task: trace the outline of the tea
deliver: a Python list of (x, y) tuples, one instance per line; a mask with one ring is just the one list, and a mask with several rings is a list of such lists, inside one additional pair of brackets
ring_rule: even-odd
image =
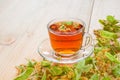
[(56, 22), (50, 25), (49, 25), (48, 29), (50, 38), (51, 45), (53, 49), (56, 53), (57, 54), (64, 56), (69, 56), (74, 54), (81, 48), (83, 40), (83, 33), (84, 29), (83, 25), (79, 24), (81, 23), (70, 21), (59, 21), (61, 22)]

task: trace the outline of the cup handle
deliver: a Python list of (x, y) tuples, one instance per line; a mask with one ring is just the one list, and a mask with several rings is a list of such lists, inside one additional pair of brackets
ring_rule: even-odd
[(80, 49), (85, 49), (89, 47), (91, 44), (92, 46), (92, 37), (89, 33), (85, 32), (84, 33), (83, 37), (83, 41), (82, 48)]

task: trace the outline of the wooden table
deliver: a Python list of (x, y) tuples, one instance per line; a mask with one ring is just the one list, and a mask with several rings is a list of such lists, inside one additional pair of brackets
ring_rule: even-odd
[[(19, 65), (20, 64), (28, 62), (25, 60), (28, 59), (34, 59), (39, 61), (42, 59), (39, 55), (37, 51), (38, 47), (40, 42), (45, 39), (48, 35), (46, 26), (49, 21), (55, 18), (62, 17), (70, 17), (79, 18), (85, 21), (86, 25), (86, 31), (89, 31), (93, 36), (93, 30), (96, 29), (101, 28), (98, 22), (98, 19), (103, 19), (108, 15), (113, 15), (117, 18), (120, 19), (120, 8), (119, 3), (120, 5), (120, 0), (0, 0), (0, 43), (1, 41), (0, 46), (0, 80), (13, 80), (16, 74), (16, 71), (15, 66)], [(2, 43), (6, 43), (10, 45), (4, 45)]]

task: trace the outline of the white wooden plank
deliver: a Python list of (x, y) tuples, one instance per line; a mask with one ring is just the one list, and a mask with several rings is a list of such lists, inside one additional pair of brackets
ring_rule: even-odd
[[(87, 25), (88, 27), (90, 17), (91, 15), (92, 5), (94, 1), (94, 0), (71, 0), (12, 0), (9, 4), (9, 5), (6, 5), (5, 0), (4, 2), (3, 0), (3, 4), (5, 4), (6, 6), (0, 6), (2, 9), (0, 7), (1, 12), (0, 13), (0, 27), (1, 33), (12, 33), (16, 36), (15, 38), (17, 39), (16, 42), (11, 45), (7, 46), (0, 46), (0, 80), (12, 80), (14, 77), (16, 72), (15, 67), (15, 66), (20, 64), (21, 63), (26, 63), (25, 57), (26, 58), (33, 58), (37, 60), (41, 60), (41, 58), (37, 52), (37, 49), (39, 44), (42, 40), (48, 36), (47, 30), (46, 26), (48, 22), (54, 18), (63, 17), (74, 17), (83, 19)], [(86, 30), (87, 32), (87, 27)]]

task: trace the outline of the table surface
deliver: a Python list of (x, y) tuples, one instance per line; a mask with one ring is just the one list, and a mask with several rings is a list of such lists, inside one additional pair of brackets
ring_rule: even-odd
[(15, 66), (19, 65), (20, 64), (25, 63), (28, 61), (25, 59), (34, 59), (39, 61), (42, 60), (42, 57), (40, 57), (37, 51), (39, 45), (41, 41), (48, 37), (47, 29), (46, 27), (48, 22), (53, 19), (55, 18), (66, 17), (80, 18), (81, 19), (86, 23), (86, 30), (94, 36), (93, 34), (93, 30), (101, 28), (100, 24), (98, 23), (98, 19), (103, 19), (108, 15), (112, 15), (119, 19), (120, 19), (120, 8), (119, 6), (120, 0), (0, 0), (0, 80), (13, 80), (16, 74), (16, 71)]

